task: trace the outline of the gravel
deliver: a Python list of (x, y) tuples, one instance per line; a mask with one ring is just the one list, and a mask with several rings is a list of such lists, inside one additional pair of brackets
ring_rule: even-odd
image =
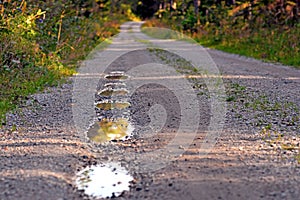
[[(75, 174), (85, 167), (97, 163), (118, 162), (128, 169), (134, 178), (129, 192), (125, 192), (119, 199), (247, 199), (299, 199), (300, 125), (299, 114), (300, 102), (300, 71), (289, 67), (259, 61), (206, 48), (222, 75), (226, 93), (225, 101), (227, 105), (227, 109), (224, 127), (213, 149), (206, 156), (199, 156), (199, 151), (207, 132), (211, 114), (211, 95), (200, 72), (176, 55), (140, 44), (144, 49), (131, 52), (122, 56), (109, 65), (109, 69), (116, 71), (127, 71), (136, 66), (152, 62), (156, 62), (172, 66), (181, 74), (198, 75), (188, 79), (200, 101), (199, 111), (201, 118), (196, 136), (190, 146), (178, 145), (177, 149), (185, 151), (174, 160), (171, 154), (150, 154), (154, 150), (163, 149), (175, 136), (181, 121), (177, 101), (173, 93), (158, 85), (147, 85), (137, 89), (130, 99), (131, 120), (136, 127), (134, 137), (124, 141), (115, 141), (103, 144), (82, 141), (83, 132), (77, 133), (72, 116), (72, 106), (77, 103), (72, 100), (72, 94), (74, 77), (70, 78), (69, 82), (58, 87), (48, 89), (42, 93), (31, 95), (15, 112), (7, 114), (7, 125), (1, 129), (0, 150), (0, 199), (91, 199), (75, 187)], [(162, 104), (166, 111), (167, 118), (160, 132), (145, 136), (141, 133), (143, 128), (150, 123), (149, 109), (156, 104)], [(139, 23), (129, 22), (122, 28), (133, 31), (120, 36), (124, 39), (132, 39), (134, 46), (137, 42), (133, 37), (139, 37)], [(145, 159), (149, 165), (160, 159), (166, 162), (162, 167), (154, 171), (146, 170)], [(100, 75), (97, 90), (103, 89), (104, 80)]]

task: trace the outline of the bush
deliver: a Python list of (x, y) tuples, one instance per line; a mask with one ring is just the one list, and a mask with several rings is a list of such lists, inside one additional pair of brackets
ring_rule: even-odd
[(115, 12), (114, 16), (109, 16), (110, 11), (109, 1), (79, 0), (42, 1), (30, 0), (14, 1), (12, 0), (0, 1), (0, 87), (1, 91), (0, 98), (0, 123), (4, 123), (5, 113), (14, 108), (29, 94), (39, 91), (48, 86), (56, 85), (62, 82), (66, 76), (72, 75), (75, 71), (79, 61), (83, 59), (95, 46), (106, 38), (116, 34), (118, 30), (119, 23), (127, 19), (125, 14), (121, 15)]

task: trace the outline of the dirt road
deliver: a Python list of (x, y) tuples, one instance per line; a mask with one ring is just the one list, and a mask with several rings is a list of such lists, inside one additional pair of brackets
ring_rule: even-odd
[[(300, 137), (300, 71), (289, 67), (267, 63), (200, 47), (189, 42), (153, 39), (140, 32), (140, 23), (128, 22), (121, 27), (121, 33), (110, 42), (104, 45), (107, 48), (96, 50), (80, 69), (78, 74), (70, 79), (69, 83), (29, 97), (16, 112), (7, 115), (7, 125), (1, 130), (0, 149), (0, 199), (91, 199), (84, 192), (76, 189), (75, 180), (75, 173), (89, 165), (114, 161), (121, 163), (135, 179), (130, 191), (120, 195), (119, 199), (264, 199), (299, 199), (300, 169)], [(96, 93), (103, 89), (106, 79), (103, 77), (113, 71), (123, 71), (130, 76), (124, 83), (129, 93), (128, 101), (131, 105), (128, 109), (130, 121), (135, 127), (133, 137), (125, 141), (116, 141), (100, 144), (88, 140), (86, 133), (90, 125), (101, 116), (101, 112), (95, 112)], [(112, 116), (120, 113), (112, 111)]]

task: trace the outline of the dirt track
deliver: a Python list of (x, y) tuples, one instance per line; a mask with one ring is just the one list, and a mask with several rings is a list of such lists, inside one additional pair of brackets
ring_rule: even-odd
[[(226, 91), (225, 102), (227, 106), (224, 128), (220, 132), (216, 145), (208, 155), (199, 157), (199, 150), (209, 127), (212, 111), (210, 99), (211, 95), (200, 72), (196, 72), (177, 56), (168, 52), (155, 49), (161, 45), (169, 45), (143, 35), (139, 29), (140, 23), (130, 22), (122, 27), (120, 35), (114, 39), (111, 46), (106, 49), (107, 54), (96, 53), (96, 58), (81, 69), (79, 75), (70, 79), (70, 83), (57, 88), (51, 88), (43, 93), (33, 95), (14, 113), (8, 115), (8, 125), (1, 130), (0, 149), (0, 199), (89, 199), (82, 191), (77, 191), (74, 182), (75, 173), (87, 165), (109, 161), (117, 161), (122, 163), (137, 180), (130, 191), (123, 194), (119, 199), (286, 199), (299, 199), (300, 170), (299, 166), (300, 120), (300, 71), (289, 67), (266, 63), (259, 61), (213, 50), (207, 50), (221, 73)], [(88, 102), (87, 106), (94, 103), (94, 94), (103, 84), (103, 75), (110, 71), (127, 71), (137, 66), (148, 63), (159, 63), (171, 66), (183, 75), (193, 75), (197, 78), (187, 79), (193, 90), (199, 103), (200, 120), (198, 130), (194, 140), (186, 148), (184, 143), (173, 148), (185, 152), (153, 172), (147, 170), (144, 160), (150, 160), (149, 164), (160, 158), (147, 153), (164, 147), (174, 138), (181, 122), (180, 102), (176, 98), (175, 92), (159, 84), (148, 84), (135, 90), (130, 99), (131, 107), (131, 119), (136, 126), (136, 136), (125, 142), (114, 142), (103, 145), (85, 143), (83, 131), (78, 134), (74, 124), (74, 107), (78, 106), (78, 101), (74, 101), (74, 87), (78, 89), (82, 102)], [(162, 105), (166, 111), (167, 118), (161, 132), (145, 137), (139, 131), (150, 123), (149, 109), (156, 104)], [(85, 91), (89, 83), (81, 88), (76, 81), (81, 74), (85, 76), (89, 75), (94, 84), (89, 86), (89, 91)], [(132, 52), (119, 57), (111, 63), (109, 53), (119, 49), (125, 52), (127, 47)], [(84, 125), (89, 124), (95, 118), (93, 107), (86, 107), (87, 115), (83, 120)], [(162, 75), (158, 70), (144, 74), (152, 73), (153, 77)], [(148, 50), (149, 44), (155, 45), (154, 49)], [(187, 94), (186, 98), (192, 98), (193, 94)], [(128, 82), (128, 90), (132, 89)], [(18, 130), (12, 130), (15, 125)]]

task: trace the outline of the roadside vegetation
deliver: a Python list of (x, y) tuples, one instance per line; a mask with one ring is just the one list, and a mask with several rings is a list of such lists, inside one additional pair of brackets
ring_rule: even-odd
[(5, 0), (0, 2), (0, 106), (0, 126), (5, 123), (5, 114), (9, 111), (17, 107), (20, 102), (25, 100), (28, 95), (44, 89), (45, 87), (54, 86), (63, 82), (67, 76), (74, 74), (78, 65), (95, 46), (105, 39), (117, 33), (119, 24), (134, 17), (127, 5), (112, 6), (110, 0), (73, 0), (69, 1), (65, 0), (55, 1), (17, 0)]
[(296, 0), (287, 1), (283, 0), (267, 0), (247, 1), (243, 0), (239, 1), (229, 0), (223, 1), (219, 0), (215, 1), (202, 0), (204, 1), (190, 0), (174, 0), (172, 1), (160, 1), (154, 4), (158, 4), (157, 9), (153, 16), (145, 25), (149, 27), (167, 27), (182, 32), (191, 36), (202, 45), (233, 53), (252, 57), (268, 61), (278, 62), (300, 68), (300, 2)]
[(203, 45), (229, 52), (300, 67), (300, 31), (299, 1), (295, 0), (288, 1), (280, 0), (237, 1), (231, 0), (222, 1), (194, 0), (119, 0), (63, 0), (55, 1), (19, 0), (1, 0), (0, 5), (0, 124), (5, 123), (5, 113), (13, 109), (30, 94), (43, 90), (45, 87), (54, 86), (63, 82), (67, 76), (74, 74), (79, 63), (95, 46), (105, 39), (117, 33), (119, 25), (123, 22), (132, 19), (137, 15), (143, 19), (149, 19), (145, 26), (166, 27), (188, 34)]

